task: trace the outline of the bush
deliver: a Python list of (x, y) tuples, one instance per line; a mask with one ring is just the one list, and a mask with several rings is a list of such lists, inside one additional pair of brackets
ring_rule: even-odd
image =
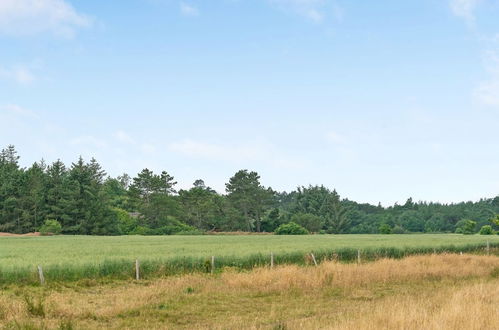
[(138, 226), (133, 229), (133, 230), (128, 233), (128, 235), (153, 235), (152, 232), (153, 231), (149, 228), (144, 226)]
[(57, 220), (50, 219), (45, 221), (44, 225), (41, 226), (39, 230), (42, 236), (43, 235), (56, 235), (60, 234), (62, 230), (62, 226), (61, 225)]
[(112, 208), (117, 220), (119, 233), (121, 235), (127, 235), (134, 231), (137, 228), (138, 224), (137, 218), (132, 217), (128, 211), (118, 208)]
[(297, 223), (311, 232), (318, 232), (323, 226), (323, 219), (320, 217), (312, 214), (306, 213), (298, 213), (294, 215), (293, 215), (291, 219), (291, 222)]
[(482, 226), (479, 232), (480, 235), (493, 235), (494, 233), (494, 231), (490, 225), (486, 225)]
[(389, 225), (385, 223), (386, 224), (381, 224), (379, 228), (379, 232), (382, 234), (391, 234), (392, 230), (390, 226)]
[(395, 234), (404, 234), (406, 231), (401, 226), (397, 225), (396, 224), (392, 230), (392, 233)]
[[(461, 232), (466, 235), (470, 235), (475, 233), (475, 228), (477, 223), (474, 221), (466, 219), (464, 219), (457, 222), (456, 227), (459, 229), (461, 229)], [(457, 228), (456, 230), (457, 233)]]
[(198, 235), (203, 234), (203, 232), (193, 227), (174, 219), (170, 219), (170, 224), (156, 228), (151, 228), (147, 226), (138, 226), (128, 233), (130, 235), (178, 235), (176, 234), (183, 235)]
[(298, 224), (293, 222), (288, 222), (290, 223), (280, 225), (275, 231), (276, 236), (277, 235), (305, 235), (309, 233), (308, 230)]

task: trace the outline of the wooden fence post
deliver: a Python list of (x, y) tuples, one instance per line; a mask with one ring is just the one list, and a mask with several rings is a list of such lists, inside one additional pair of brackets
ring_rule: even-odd
[(36, 267), (38, 268), (38, 272), (39, 278), (41, 285), (44, 285), (45, 283), (45, 279), (43, 273), (42, 267), (40, 266)]
[(357, 263), (360, 264), (361, 262), (361, 254), (360, 249), (358, 249), (357, 254)]
[(272, 251), (270, 256), (271, 260), (271, 264), (270, 265), (272, 269), (274, 266), (274, 255)]
[(315, 257), (313, 253), (310, 253), (311, 256), (315, 266), (317, 266), (318, 265)]
[(487, 255), (490, 255), (490, 243), (488, 239), (487, 242)]
[(215, 258), (213, 255), (211, 258), (211, 274), (215, 273), (214, 272), (215, 266)]
[(140, 281), (140, 264), (138, 259), (136, 259), (135, 264), (135, 272), (137, 282), (139, 279)]

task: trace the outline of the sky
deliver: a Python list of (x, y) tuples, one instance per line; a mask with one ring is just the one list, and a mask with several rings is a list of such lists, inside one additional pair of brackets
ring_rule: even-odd
[(259, 172), (262, 184), (280, 191), (290, 191), (301, 185), (322, 184), (338, 191), (343, 198), (383, 205), (402, 204), (410, 196), (416, 201), (458, 202), (497, 196), (499, 189), (499, 0), (415, 0), (357, 1), (335, 0), (126, 0), (114, 1), (88, 0), (0, 0), (0, 149), (12, 143), (20, 153), (22, 167), (44, 158), (48, 163), (61, 158), (68, 166), (81, 155), (87, 160), (94, 156), (112, 177), (126, 172), (132, 176), (144, 168), (171, 173), (179, 183), (177, 188), (188, 188), (199, 178), (222, 193), (229, 178), (241, 168)]

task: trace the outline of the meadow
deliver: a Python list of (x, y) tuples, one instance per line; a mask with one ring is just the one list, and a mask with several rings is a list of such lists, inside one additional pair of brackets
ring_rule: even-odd
[(194, 329), (396, 329), (499, 329), (499, 257), (461, 254), (431, 254), (406, 257), (402, 259), (384, 259), (360, 264), (326, 261), (315, 267), (305, 267), (294, 265), (283, 265), (273, 268), (261, 267), (248, 271), (229, 270), (215, 275), (197, 273), (140, 281), (83, 281), (76, 283), (52, 283), (42, 287), (9, 285), (0, 292), (0, 327), (8, 329), (95, 329), (99, 328), (116, 329), (144, 328), (153, 329), (177, 328)]
[(209, 272), (211, 268), (209, 258), (214, 255), (217, 271), (225, 267), (245, 269), (268, 265), (270, 252), (274, 254), (276, 264), (304, 264), (308, 262), (304, 255), (313, 252), (319, 261), (335, 259), (346, 262), (356, 260), (359, 249), (363, 260), (374, 260), (385, 257), (400, 258), (408, 255), (438, 252), (470, 252), (483, 251), (488, 240), (492, 248), (499, 246), (499, 236), (462, 235), (452, 234), (415, 234), (413, 235), (316, 235), (294, 236), (258, 235), (213, 235), (191, 236), (123, 236), (109, 237), (87, 236), (11, 237), (0, 237), (0, 284), (17, 283), (37, 283), (36, 266), (41, 265), (48, 281), (69, 281), (110, 277), (118, 279), (129, 279), (134, 277), (134, 261), (139, 258), (141, 265), (141, 276), (147, 278), (183, 273), (200, 272)]

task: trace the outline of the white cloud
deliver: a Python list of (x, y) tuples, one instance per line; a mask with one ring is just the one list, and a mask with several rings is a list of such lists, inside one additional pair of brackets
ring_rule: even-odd
[(199, 12), (198, 8), (195, 7), (184, 2), (180, 2), (180, 9), (181, 13), (185, 16), (199, 16), (200, 13)]
[(481, 0), (450, 0), (449, 4), (452, 11), (454, 15), (464, 19), (468, 24), (474, 23), (475, 19), (474, 11)]
[(334, 131), (330, 131), (326, 133), (325, 137), (327, 141), (333, 144), (345, 144), (347, 141), (347, 139), (342, 135)]
[(168, 146), (170, 150), (192, 157), (199, 158), (204, 158), (216, 160), (253, 160), (258, 158), (261, 152), (257, 148), (249, 146), (225, 146), (186, 139), (182, 141), (172, 143)]
[(473, 95), (475, 100), (482, 104), (489, 106), (499, 107), (499, 54), (495, 52), (487, 52), (485, 58), (485, 63), (486, 69), (490, 75), (489, 79), (480, 83), (474, 91)]
[(341, 9), (335, 2), (326, 0), (268, 0), (271, 4), (283, 10), (289, 11), (293, 12), (310, 20), (314, 22), (319, 23), (323, 21), (326, 18), (326, 14), (330, 9), (335, 19), (342, 17), (343, 13)]
[(340, 22), (343, 21), (344, 16), (345, 14), (343, 8), (336, 3), (333, 3), (332, 8), (333, 17), (334, 17), (336, 21)]
[(248, 164), (249, 162), (266, 163), (277, 168), (301, 168), (306, 165), (303, 160), (283, 155), (272, 145), (263, 141), (243, 144), (231, 145), (226, 145), (209, 143), (188, 139), (172, 143), (168, 146), (169, 150), (182, 154), (189, 157), (200, 159), (205, 159), (217, 161), (225, 161), (235, 163), (243, 163)]
[(121, 142), (129, 144), (135, 145), (137, 144), (135, 140), (125, 132), (122, 130), (117, 130), (113, 135), (115, 139)]
[(492, 80), (483, 82), (475, 89), (474, 94), (475, 99), (481, 103), (485, 105), (492, 106), (499, 106), (499, 78), (497, 77)]
[(141, 145), (140, 150), (144, 153), (148, 154), (152, 154), (156, 152), (157, 149), (156, 148), (154, 145), (146, 143), (145, 143)]
[(89, 147), (105, 148), (108, 145), (107, 142), (101, 139), (97, 138), (93, 136), (81, 136), (69, 140), (69, 144), (74, 146), (78, 145)]
[(50, 32), (59, 36), (70, 37), (73, 35), (76, 28), (91, 26), (91, 21), (88, 17), (77, 12), (69, 3), (64, 0), (0, 0), (0, 33), (10, 35), (27, 35), (45, 32)]
[(4, 68), (0, 67), (0, 78), (14, 81), (21, 85), (28, 85), (32, 83), (36, 80), (35, 74), (31, 70), (31, 69), (25, 66), (18, 66), (13, 68)]
[(113, 138), (119, 142), (123, 143), (128, 145), (128, 147), (133, 147), (137, 148), (143, 153), (147, 154), (151, 154), (155, 153), (157, 149), (156, 146), (150, 143), (140, 143), (123, 130), (118, 130), (113, 134)]
[(20, 117), (35, 119), (39, 118), (39, 117), (36, 113), (31, 110), (27, 109), (15, 104), (8, 104), (6, 105), (0, 106), (0, 111), (3, 112), (9, 113)]

